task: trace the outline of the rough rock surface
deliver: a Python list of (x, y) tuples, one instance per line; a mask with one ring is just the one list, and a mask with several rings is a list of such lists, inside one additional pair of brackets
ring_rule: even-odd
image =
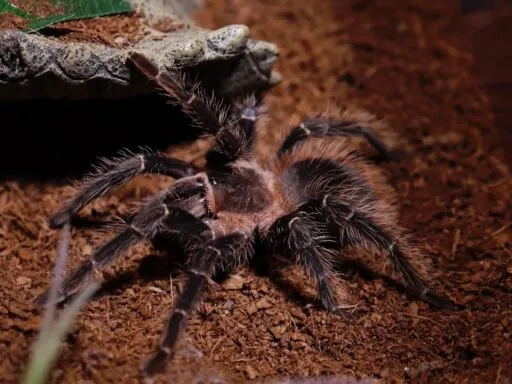
[(190, 25), (168, 33), (155, 33), (148, 36), (128, 49), (124, 49), (83, 42), (64, 42), (51, 38), (15, 30), (0, 30), (0, 100), (11, 100), (41, 98), (61, 99), (112, 98), (128, 97), (134, 95), (154, 92), (154, 88), (143, 79), (134, 75), (126, 60), (127, 54), (132, 50), (144, 52), (156, 62), (162, 69), (182, 69), (206, 79), (217, 79), (214, 83), (207, 84), (224, 94), (262, 87), (264, 88), (279, 81), (279, 74), (272, 72), (272, 67), (278, 56), (277, 46), (269, 42), (249, 39), (249, 29), (244, 25), (230, 25), (214, 30), (209, 30)]

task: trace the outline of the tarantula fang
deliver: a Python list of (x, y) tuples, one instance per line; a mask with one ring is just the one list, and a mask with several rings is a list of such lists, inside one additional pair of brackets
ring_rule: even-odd
[[(128, 248), (144, 240), (153, 240), (162, 234), (185, 245), (187, 259), (186, 267), (190, 275), (169, 319), (161, 341), (155, 353), (143, 367), (143, 374), (148, 378), (162, 368), (174, 353), (176, 345), (195, 304), (208, 280), (220, 271), (230, 271), (249, 262), (257, 250), (264, 250), (265, 255), (281, 254), (298, 263), (316, 280), (318, 296), (324, 307), (331, 313), (340, 309), (333, 292), (335, 256), (350, 246), (357, 246), (386, 255), (408, 290), (434, 306), (445, 308), (456, 308), (456, 304), (430, 289), (422, 275), (426, 271), (420, 250), (410, 244), (404, 230), (398, 226), (392, 191), (376, 165), (366, 161), (347, 146), (347, 142), (336, 138), (356, 136), (362, 138), (384, 157), (390, 153), (368, 124), (352, 119), (307, 118), (290, 132), (272, 160), (266, 165), (255, 156), (256, 126), (263, 110), (253, 97), (245, 98), (234, 108), (224, 108), (197, 85), (190, 85), (182, 74), (159, 71), (151, 61), (140, 53), (131, 53), (129, 59), (136, 68), (167, 93), (204, 132), (215, 137), (215, 143), (206, 155), (206, 166), (202, 169), (163, 154), (143, 152), (107, 163), (104, 169), (86, 179), (82, 188), (50, 221), (52, 228), (58, 228), (73, 218), (88, 203), (111, 192), (116, 187), (127, 182), (139, 174), (164, 174), (176, 180), (167, 189), (145, 201), (136, 213), (113, 238), (97, 248), (92, 255), (65, 278), (59, 297), (60, 302), (80, 290), (84, 284), (119, 258)], [(48, 299), (45, 292), (34, 301), (40, 305)]]

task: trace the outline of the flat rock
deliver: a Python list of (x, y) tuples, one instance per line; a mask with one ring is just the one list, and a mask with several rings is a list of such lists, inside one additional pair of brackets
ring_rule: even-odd
[(127, 55), (132, 51), (142, 52), (149, 57), (163, 70), (179, 69), (196, 77), (206, 86), (214, 89), (220, 94), (236, 94), (248, 89), (266, 88), (278, 82), (280, 77), (272, 68), (278, 56), (278, 48), (274, 43), (251, 39), (248, 27), (244, 25), (229, 25), (216, 30), (210, 30), (188, 25), (180, 29), (166, 33), (156, 31), (129, 48), (118, 48), (94, 43), (78, 42), (62, 42), (57, 39), (15, 30), (0, 30), (0, 100), (23, 100), (39, 98), (75, 100), (94, 98), (115, 99), (156, 92), (154, 86), (136, 72), (127, 62)]

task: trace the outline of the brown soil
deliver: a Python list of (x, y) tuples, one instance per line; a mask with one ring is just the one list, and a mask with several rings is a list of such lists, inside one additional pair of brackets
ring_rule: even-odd
[[(455, 27), (459, 21), (458, 10), (442, 2), (408, 1), (357, 1), (353, 6), (335, 7), (340, 1), (274, 0), (210, 0), (198, 18), (205, 27), (215, 28), (230, 23), (245, 23), (251, 28), (253, 37), (277, 42), (282, 52), (277, 66), (285, 80), (265, 97), (272, 113), (259, 149), (262, 154), (274, 150), (280, 127), (287, 126), (293, 114), (304, 115), (323, 110), (330, 103), (363, 107), (385, 119), (408, 143), (409, 157), (383, 166), (401, 197), (401, 223), (414, 232), (433, 261), (440, 289), (467, 309), (460, 311), (438, 311), (408, 297), (384, 279), (350, 269), (347, 281), (353, 295), (348, 302), (359, 303), (357, 321), (350, 324), (314, 305), (314, 289), (301, 272), (289, 267), (282, 270), (288, 284), (243, 270), (227, 285), (208, 290), (186, 330), (189, 342), (203, 352), (203, 358), (194, 357), (186, 347), (157, 381), (191, 383), (199, 377), (222, 377), (233, 382), (289, 376), (322, 375), (373, 376), (387, 382), (506, 383), (512, 376), (512, 217), (512, 183), (489, 101), (473, 71), (473, 60), (468, 42), (460, 38)], [(169, 279), (166, 259), (151, 255), (149, 247), (138, 247), (131, 257), (117, 264), (110, 276), (122, 276), (103, 296), (91, 302), (81, 314), (74, 331), (65, 344), (53, 375), (53, 382), (137, 383), (140, 363), (155, 347), (183, 278)], [(47, 220), (73, 191), (71, 187), (15, 182), (0, 185), (0, 315), (0, 371), (3, 382), (15, 382), (25, 367), (40, 321), (40, 313), (31, 308), (31, 301), (49, 285), (59, 233), (49, 230)], [(129, 204), (165, 185), (161, 178), (142, 178), (84, 211), (84, 215), (125, 212)], [(75, 265), (109, 234), (82, 228), (73, 230), (71, 265)], [(195, 157), (200, 146), (174, 151), (187, 159)]]

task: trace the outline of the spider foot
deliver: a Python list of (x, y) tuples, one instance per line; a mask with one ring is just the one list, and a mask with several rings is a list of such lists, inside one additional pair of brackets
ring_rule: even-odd
[[(49, 304), (50, 297), (50, 291), (49, 289), (42, 293), (33, 300), (32, 305), (36, 308), (43, 308), (47, 305)], [(60, 305), (67, 301), (68, 301), (69, 297), (74, 295), (66, 295), (59, 291), (56, 296), (55, 301), (53, 304), (58, 305)]]
[(224, 378), (219, 376), (217, 372), (215, 371), (207, 371), (203, 373), (202, 373), (195, 379), (194, 384), (201, 384), (205, 383), (218, 384), (226, 384), (229, 382)]
[(176, 350), (176, 355), (180, 355), (184, 357), (193, 358), (199, 359), (204, 357), (203, 353), (199, 348), (195, 347), (193, 343), (188, 340), (186, 341), (185, 341), (184, 345), (180, 347)]
[(174, 356), (181, 356), (187, 358), (199, 359), (204, 357), (203, 352), (198, 348), (194, 346), (189, 340), (182, 342), (184, 343), (173, 350), (160, 346), (158, 350), (143, 364), (142, 372), (145, 382), (151, 383), (152, 378), (156, 373), (164, 371), (166, 365)]
[(60, 211), (56, 214), (50, 219), (49, 224), (50, 229), (59, 229), (63, 227), (66, 223), (70, 222), (72, 218), (68, 211), (65, 209)]
[(394, 149), (390, 151), (389, 152), (385, 158), (386, 160), (391, 161), (399, 161), (407, 157), (410, 154), (406, 151), (401, 149)]
[(465, 308), (448, 298), (440, 295), (434, 291), (427, 289), (419, 294), (421, 299), (437, 307), (442, 309), (459, 310)]
[(153, 377), (156, 373), (161, 372), (164, 370), (166, 364), (173, 354), (171, 350), (160, 347), (149, 359), (145, 361), (142, 367), (142, 375), (145, 383), (153, 383)]
[(350, 323), (354, 323), (358, 316), (358, 312), (357, 309), (358, 305), (354, 305), (340, 305), (333, 309), (332, 313), (341, 317), (342, 317), (345, 322)]

